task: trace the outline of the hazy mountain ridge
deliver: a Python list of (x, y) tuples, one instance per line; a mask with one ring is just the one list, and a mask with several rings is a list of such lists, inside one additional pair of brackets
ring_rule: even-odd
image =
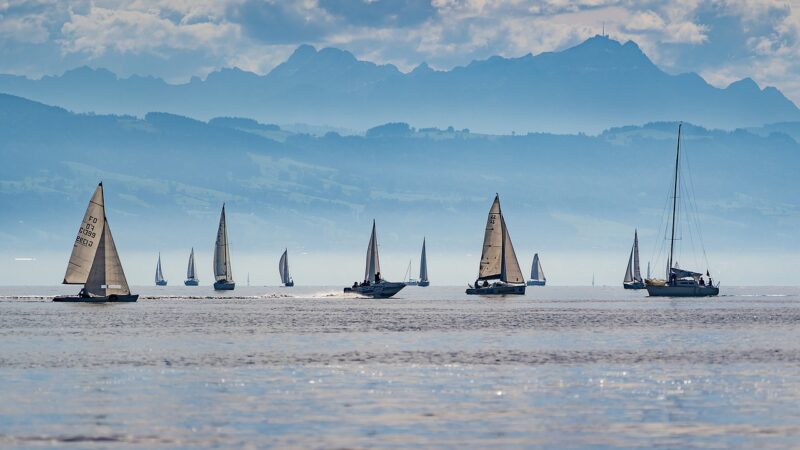
[[(371, 219), (377, 218), (384, 248), (415, 247), (424, 235), (441, 251), (477, 251), (492, 194), (499, 192), (518, 249), (574, 249), (627, 247), (634, 226), (648, 246), (656, 242), (674, 156), (676, 123), (662, 123), (614, 128), (596, 136), (537, 133), (513, 136), (480, 135), (466, 130), (414, 129), (399, 123), (377, 128), (363, 136), (296, 134), (244, 119), (215, 119), (209, 123), (164, 113), (150, 113), (143, 117), (80, 114), (7, 95), (0, 95), (0, 152), (9, 163), (0, 167), (0, 201), (4, 206), (0, 234), (7, 249), (33, 250), (67, 247), (93, 186), (101, 179), (105, 180), (108, 207), (118, 245), (137, 248), (189, 247), (213, 239), (220, 205), (226, 201), (236, 244), (253, 250), (274, 243), (323, 251), (362, 249)], [(684, 141), (709, 247), (717, 251), (762, 248), (799, 249), (800, 210), (793, 195), (799, 187), (794, 172), (800, 161), (800, 145), (785, 133), (711, 130), (686, 124)], [(264, 130), (283, 134), (283, 143), (264, 136)]]
[(599, 35), (564, 51), (510, 58), (496, 56), (447, 71), (436, 71), (423, 64), (407, 74), (390, 65), (381, 65), (359, 60), (347, 51), (330, 48), (319, 50), (307, 45), (301, 46), (283, 63), (264, 76), (229, 68), (212, 73), (204, 80), (194, 78), (186, 84), (172, 85), (156, 78), (135, 76), (121, 80), (108, 70), (81, 68), (36, 80), (6, 75), (0, 76), (0, 91), (85, 112), (143, 115), (151, 111), (164, 111), (206, 120), (217, 116), (244, 116), (271, 123), (305, 122), (363, 130), (387, 122), (406, 122), (418, 127), (430, 126), (468, 128), (477, 131), (508, 134), (512, 131), (597, 132), (610, 127), (636, 123), (683, 120), (713, 128), (729, 129), (800, 120), (800, 110), (775, 88), (760, 89), (751, 79), (740, 80), (723, 89), (712, 87), (696, 74), (669, 75), (653, 64), (634, 42), (621, 43)]

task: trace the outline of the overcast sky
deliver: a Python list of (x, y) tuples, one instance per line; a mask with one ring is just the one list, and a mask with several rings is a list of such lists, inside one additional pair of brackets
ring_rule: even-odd
[(38, 77), (45, 74), (57, 74), (80, 65), (108, 68), (121, 75), (155, 75), (173, 82), (187, 81), (192, 75), (203, 76), (216, 69), (233, 66), (263, 74), (285, 59), (301, 43), (347, 49), (362, 59), (397, 65), (402, 70), (409, 70), (424, 61), (441, 70), (496, 54), (514, 56), (564, 49), (600, 32), (603, 24), (611, 38), (636, 41), (659, 66), (671, 73), (695, 71), (718, 87), (749, 75), (763, 86), (775, 85), (796, 102), (800, 102), (800, 0), (708, 0), (634, 1), (600, 0), (497, 1), (417, 0), (0, 0), (0, 72)]

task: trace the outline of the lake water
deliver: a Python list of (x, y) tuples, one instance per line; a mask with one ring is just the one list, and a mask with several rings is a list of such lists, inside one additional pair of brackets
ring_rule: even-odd
[(344, 298), (338, 288), (239, 287), (232, 293), (214, 294), (210, 287), (137, 288), (142, 297), (136, 304), (106, 305), (57, 304), (49, 301), (52, 294), (78, 291), (69, 287), (0, 287), (0, 448), (27, 448), (35, 446), (157, 448), (163, 447), (402, 448), (636, 447), (641, 448), (795, 448), (800, 445), (800, 288), (724, 288), (722, 296), (712, 299), (648, 299), (645, 293), (612, 288), (530, 288), (524, 297), (497, 299), (467, 297), (459, 287), (409, 287), (390, 300)]

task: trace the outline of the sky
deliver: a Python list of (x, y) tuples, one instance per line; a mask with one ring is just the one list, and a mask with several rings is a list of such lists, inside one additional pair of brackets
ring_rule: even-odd
[(511, 57), (564, 49), (604, 31), (619, 41), (633, 40), (664, 70), (671, 73), (696, 72), (720, 88), (740, 78), (751, 77), (762, 86), (776, 86), (798, 104), (800, 99), (800, 0), (678, 0), (666, 1), (598, 0), (495, 1), (463, 0), (0, 0), (0, 72), (35, 77), (60, 73), (78, 66), (105, 67), (125, 77), (133, 74), (157, 76), (172, 82), (183, 82), (224, 67), (237, 67), (263, 75), (285, 59), (300, 44), (307, 43), (319, 47), (333, 46), (351, 51), (359, 58), (398, 66), (402, 70), (410, 70), (424, 61), (435, 69), (447, 69), (494, 55)]

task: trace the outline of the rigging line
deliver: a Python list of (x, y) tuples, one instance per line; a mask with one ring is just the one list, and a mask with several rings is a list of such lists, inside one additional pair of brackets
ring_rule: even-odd
[[(696, 189), (694, 183), (688, 154), (685, 154), (685, 156), (688, 173), (688, 180), (692, 194), (689, 197), (690, 205), (693, 209), (694, 220), (693, 224), (696, 229), (704, 261), (707, 269), (711, 268), (710, 267), (706, 250), (701, 226), (700, 225), (700, 216), (696, 196)], [(690, 227), (691, 227), (692, 223), (689, 223)]]
[(651, 260), (654, 264), (660, 261), (662, 254), (666, 254), (666, 243), (668, 239), (667, 237), (669, 233), (670, 217), (668, 212), (672, 195), (672, 189), (670, 186), (667, 190), (667, 195), (663, 196), (664, 200), (661, 215), (661, 221), (658, 230), (658, 241), (661, 243), (655, 245), (651, 254)]

